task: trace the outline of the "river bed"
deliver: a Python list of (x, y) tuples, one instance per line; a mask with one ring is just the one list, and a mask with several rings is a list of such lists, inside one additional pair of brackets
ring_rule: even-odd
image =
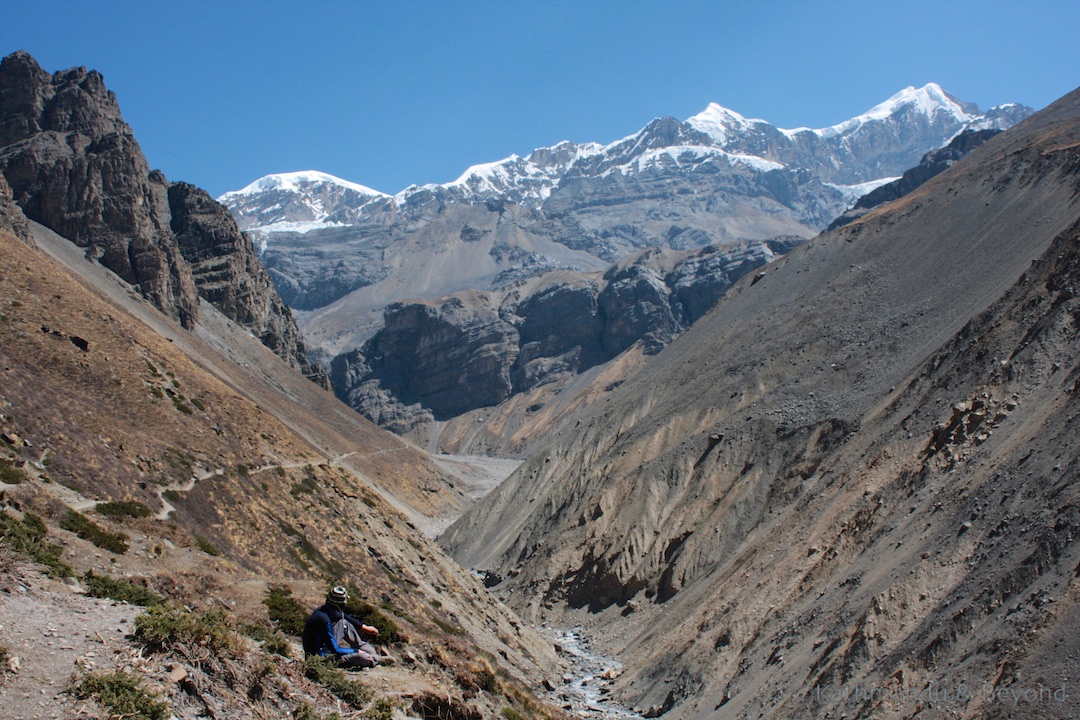
[(561, 684), (550, 691), (554, 703), (581, 717), (596, 718), (619, 718), (629, 720), (642, 720), (643, 716), (621, 705), (609, 697), (610, 686), (623, 670), (618, 662), (595, 651), (580, 627), (559, 629), (546, 627), (538, 629), (540, 633), (555, 644), (561, 651), (562, 656), (571, 664), (563, 676)]

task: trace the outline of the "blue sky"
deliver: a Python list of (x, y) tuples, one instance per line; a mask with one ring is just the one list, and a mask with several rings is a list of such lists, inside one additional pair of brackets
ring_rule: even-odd
[(805, 1), (642, 0), (375, 2), (202, 0), (82, 2), (55, 0), (6, 0), (0, 10), (0, 55), (25, 48), (50, 72), (82, 65), (102, 72), (150, 162), (173, 180), (193, 181), (216, 196), (272, 172), (318, 169), (392, 194), (412, 183), (453, 181), (471, 164), (493, 161), (563, 140), (610, 142), (637, 131), (652, 118), (667, 114), (684, 120), (713, 102), (784, 127), (832, 125), (861, 113), (906, 86), (937, 82), (951, 93), (983, 108), (1015, 100), (1040, 109), (1080, 84), (1080, 3), (1074, 0), (986, 1), (915, 0)]

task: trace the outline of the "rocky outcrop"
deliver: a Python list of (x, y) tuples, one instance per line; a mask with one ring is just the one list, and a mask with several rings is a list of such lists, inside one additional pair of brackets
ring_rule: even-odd
[(12, 232), (17, 236), (25, 240), (29, 240), (29, 231), (27, 219), (20, 208), (14, 201), (11, 189), (4, 176), (0, 173), (0, 226)]
[(527, 296), (514, 308), (513, 317), (517, 319), (519, 348), (512, 372), (513, 385), (518, 390), (534, 387), (554, 378), (579, 372), (606, 361), (609, 357), (603, 346), (604, 324), (599, 311), (599, 283), (582, 277), (579, 281), (569, 280), (561, 281)]
[(325, 374), (308, 363), (296, 324), (257, 259), (249, 239), (241, 233), (231, 215), (204, 192), (186, 183), (170, 184), (160, 171), (150, 171), (129, 126), (123, 120), (115, 95), (106, 88), (101, 74), (81, 67), (49, 75), (26, 52), (16, 52), (0, 62), (0, 172), (22, 214), (86, 249), (87, 254), (128, 282), (157, 307), (189, 329), (199, 320), (199, 296), (251, 331), (283, 359), (325, 385)]
[(666, 278), (666, 283), (672, 290), (672, 302), (677, 306), (682, 325), (688, 326), (700, 319), (739, 278), (793, 249), (802, 242), (801, 238), (789, 236), (775, 238), (743, 247), (735, 246), (707, 247), (680, 262)]
[[(435, 419), (446, 419), (475, 408), (498, 404), (509, 396), (512, 390), (510, 371), (517, 354), (518, 332), (512, 325), (503, 321), (488, 297), (481, 295), (470, 299), (468, 304), (460, 297), (451, 297), (439, 303), (398, 303), (387, 308), (384, 327), (361, 351), (334, 359), (332, 377), (339, 396), (373, 417), (382, 417), (384, 413), (360, 403), (357, 395), (347, 383), (358, 375), (360, 384), (375, 383), (402, 405), (417, 405), (431, 413)], [(358, 372), (348, 365), (360, 365), (367, 370)]]
[(383, 327), (363, 347), (333, 359), (331, 377), (338, 396), (373, 421), (402, 434), (433, 420), (444, 421), (480, 408), (492, 407), (547, 383), (568, 381), (583, 371), (606, 362), (635, 346), (646, 354), (656, 354), (713, 305), (738, 278), (800, 243), (799, 237), (705, 248), (692, 254), (652, 249), (600, 275), (560, 272), (533, 286), (522, 286), (503, 293), (464, 293), (433, 302), (394, 303), (387, 308)]
[(873, 190), (859, 199), (852, 208), (848, 209), (831, 223), (827, 229), (832, 230), (847, 224), (861, 217), (874, 208), (897, 199), (913, 191), (932, 178), (947, 169), (974, 149), (1003, 131), (991, 128), (989, 129), (965, 131), (957, 136), (945, 147), (926, 153), (918, 165), (904, 172), (901, 178)]
[(178, 182), (168, 186), (170, 224), (182, 255), (189, 264), (198, 294), (232, 319), (247, 328), (265, 345), (298, 369), (321, 384), (325, 384), (325, 373), (307, 360), (302, 339), (289, 309), (278, 295), (268, 274), (259, 262), (249, 237), (241, 232), (227, 209), (215, 201), (204, 191), (188, 183)]
[(81, 67), (49, 75), (26, 52), (17, 52), (0, 62), (0, 167), (25, 215), (85, 248), (87, 253), (134, 286), (160, 309), (190, 328), (198, 317), (197, 296), (192, 276), (168, 227), (165, 178), (150, 174), (146, 161), (120, 111), (114, 94), (106, 89), (101, 74)]
[(601, 345), (608, 358), (614, 357), (641, 341), (647, 354), (654, 354), (668, 344), (682, 328), (673, 310), (670, 300), (671, 289), (665, 284), (663, 269), (653, 262), (663, 256), (659, 251), (647, 251), (625, 267), (615, 267), (604, 275), (605, 284), (597, 299), (598, 314), (602, 324)]

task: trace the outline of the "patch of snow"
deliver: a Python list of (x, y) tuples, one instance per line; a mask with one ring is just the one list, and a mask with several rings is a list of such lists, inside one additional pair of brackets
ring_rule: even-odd
[(486, 190), (499, 191), (525, 178), (553, 181), (542, 169), (515, 154), (499, 161), (471, 166), (457, 179), (442, 186), (448, 189), (457, 187), (476, 192)]
[(738, 163), (761, 172), (765, 172), (785, 168), (783, 164), (755, 156), (729, 152), (716, 147), (681, 145), (647, 150), (629, 162), (606, 170), (602, 175), (605, 176), (617, 171), (625, 173), (641, 172), (648, 168), (672, 164), (677, 167), (696, 164), (704, 160), (713, 159), (723, 159), (732, 165)]
[(345, 227), (346, 223), (318, 221), (280, 221), (269, 224), (250, 228), (244, 232), (259, 233), (274, 233), (289, 232), (301, 234), (305, 234), (314, 230), (323, 229), (333, 227)]
[(756, 156), (749, 155), (738, 153), (726, 153), (730, 159), (762, 172), (767, 172), (782, 169), (786, 167), (784, 164)]
[(562, 140), (552, 146), (543, 148), (538, 148), (533, 151), (527, 159), (531, 161), (534, 155), (539, 152), (546, 151), (557, 153), (562, 151), (570, 145), (574, 148), (572, 157), (567, 158), (566, 167), (581, 159), (602, 153), (607, 146), (600, 143), (592, 142), (582, 144), (578, 144), (568, 140)]
[(800, 128), (786, 129), (778, 128), (779, 132), (791, 139), (797, 135), (803, 133), (814, 133), (815, 131), (807, 127), (798, 127)]
[(828, 183), (823, 183), (827, 186), (832, 187), (842, 192), (847, 202), (853, 203), (863, 196), (876, 189), (882, 186), (899, 179), (899, 177), (886, 177), (862, 183), (851, 185), (840, 185)]

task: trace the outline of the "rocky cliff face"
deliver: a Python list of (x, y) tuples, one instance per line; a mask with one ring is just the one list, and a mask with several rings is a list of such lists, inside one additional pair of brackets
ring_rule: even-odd
[(169, 184), (167, 192), (171, 229), (174, 234), (181, 254), (190, 267), (198, 294), (232, 319), (251, 331), (266, 346), (316, 381), (325, 384), (326, 375), (306, 359), (302, 339), (288, 307), (284, 304), (276, 291), (268, 274), (259, 261), (249, 238), (240, 231), (228, 210), (214, 200), (204, 191), (190, 184), (180, 182)]
[(151, 172), (129, 126), (123, 121), (115, 95), (107, 90), (100, 74), (81, 67), (49, 75), (26, 52), (16, 52), (0, 62), (0, 169), (22, 214), (86, 249), (85, 253), (127, 281), (155, 305), (190, 329), (198, 321), (200, 296), (263, 339), (264, 343), (293, 365), (322, 378), (306, 361), (297, 326), (256, 260), (250, 240), (241, 234), (229, 213), (201, 191), (185, 183), (170, 184), (159, 170)]
[[(617, 692), (640, 709), (673, 718), (794, 718), (851, 715), (898, 718), (921, 713), (918, 694), (929, 686), (1054, 689), (1075, 671), (1074, 653), (1078, 516), (1077, 379), (1080, 375), (1076, 299), (1080, 206), (1080, 90), (983, 146), (902, 199), (832, 233), (824, 233), (738, 284), (713, 310), (601, 403), (567, 418), (517, 472), (440, 538), (460, 562), (504, 578), (497, 591), (530, 617), (584, 623), (625, 649)], [(1013, 709), (982, 699), (955, 708), (964, 717), (1007, 717)], [(1077, 711), (1076, 699), (1047, 710), (1065, 717)], [(874, 697), (853, 697), (856, 688), (877, 688)]]
[(0, 168), (12, 189), (14, 198), (27, 216), (87, 249), (87, 253), (139, 289), (143, 296), (190, 328), (198, 316), (197, 297), (192, 277), (159, 211), (167, 203), (164, 177), (152, 176), (129, 127), (123, 122), (115, 96), (106, 89), (101, 74), (80, 68), (49, 75), (27, 54), (19, 51), (0, 62)]
[(492, 407), (547, 383), (561, 383), (636, 346), (649, 356), (658, 352), (702, 314), (739, 278), (798, 244), (798, 237), (711, 247), (690, 254), (652, 249), (602, 274), (557, 273), (502, 293), (464, 293), (429, 302), (395, 303), (387, 308), (383, 328), (360, 349), (340, 356), (332, 362), (332, 380), (339, 397), (375, 421), (398, 432), (409, 433), (433, 420), (444, 421), (476, 409)]
[(11, 189), (2, 173), (0, 173), (0, 226), (10, 231), (16, 236), (29, 241), (29, 231), (28, 222), (21, 209), (14, 201)]

